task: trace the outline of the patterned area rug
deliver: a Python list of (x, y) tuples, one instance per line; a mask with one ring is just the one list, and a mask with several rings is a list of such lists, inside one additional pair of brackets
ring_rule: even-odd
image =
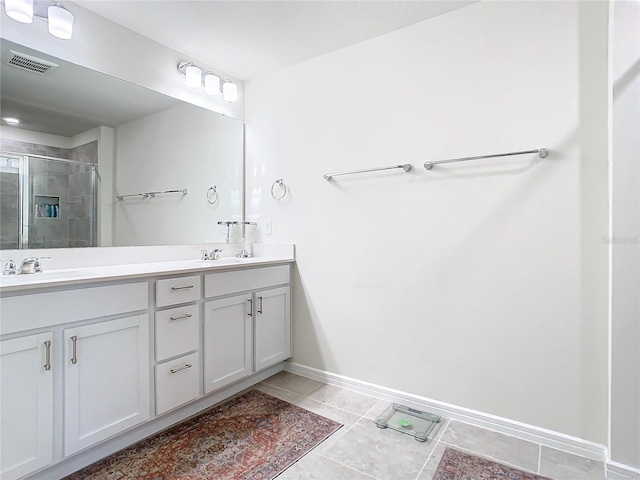
[(549, 480), (551, 479), (522, 471), (482, 458), (466, 453), (461, 452), (447, 447), (432, 480)]
[(258, 391), (254, 390), (205, 412), (194, 418), (139, 442), (69, 476), (66, 480), (229, 480), (233, 479), (268, 480), (273, 478), (342, 426), (338, 423)]

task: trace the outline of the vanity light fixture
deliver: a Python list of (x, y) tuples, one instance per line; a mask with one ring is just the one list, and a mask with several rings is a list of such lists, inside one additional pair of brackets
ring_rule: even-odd
[(201, 80), (202, 72), (200, 68), (194, 65), (190, 65), (185, 68), (185, 72), (186, 82), (187, 86), (191, 88), (198, 88), (201, 84)]
[(228, 102), (233, 102), (237, 101), (237, 94), (238, 96), (237, 86), (235, 83), (227, 81), (222, 84), (222, 91), (224, 100)]
[(33, 22), (34, 11), (33, 4), (33, 0), (4, 0), (5, 8), (6, 15), (18, 22), (28, 24)]
[(224, 100), (228, 102), (233, 102), (237, 101), (237, 85), (229, 80), (222, 82), (221, 78), (210, 71), (205, 71), (203, 74), (203, 70), (192, 62), (181, 62), (178, 66), (178, 73), (185, 78), (187, 86), (191, 88), (198, 88), (202, 85), (206, 94), (211, 95), (217, 95), (221, 93), (221, 85)]
[(34, 17), (44, 21), (48, 22), (48, 30), (50, 34), (58, 38), (66, 40), (71, 39), (73, 31), (74, 21), (74, 15), (63, 7), (58, 3), (48, 6), (46, 13), (34, 12), (34, 0), (4, 0), (5, 10), (6, 14), (12, 19), (22, 23), (32, 23)]
[(61, 39), (68, 40), (72, 37), (74, 21), (74, 15), (69, 11), (57, 4), (48, 7), (48, 29), (50, 34)]
[(204, 75), (204, 85), (205, 93), (212, 95), (218, 95), (220, 92), (220, 84), (221, 80), (218, 76), (210, 72), (209, 72)]

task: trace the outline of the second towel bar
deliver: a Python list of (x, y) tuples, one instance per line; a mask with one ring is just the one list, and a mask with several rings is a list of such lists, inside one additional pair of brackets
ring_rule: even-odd
[(538, 149), (523, 151), (505, 153), (485, 155), (480, 156), (464, 157), (459, 158), (436, 161), (428, 161), (424, 163), (424, 168), (427, 170), (431, 170), (434, 165), (440, 164), (453, 163), (472, 160), (492, 158), (508, 156), (536, 153), (542, 158), (546, 158), (550, 151), (546, 148), (540, 148)]

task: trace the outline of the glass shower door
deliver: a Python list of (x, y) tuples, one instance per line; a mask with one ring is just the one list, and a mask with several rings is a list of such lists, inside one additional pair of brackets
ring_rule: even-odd
[(97, 208), (96, 165), (33, 155), (16, 156), (0, 155), (0, 205), (1, 209), (0, 232), (1, 249), (26, 248), (57, 248), (97, 246)]

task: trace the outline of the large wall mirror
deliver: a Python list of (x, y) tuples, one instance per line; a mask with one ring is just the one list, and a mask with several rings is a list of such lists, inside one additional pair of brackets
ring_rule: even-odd
[[(3, 122), (0, 132), (0, 249), (193, 244), (224, 241), (224, 232), (217, 222), (241, 220), (243, 212), (243, 162), (244, 124), (240, 121), (121, 80), (50, 56), (2, 39), (0, 106)], [(5, 122), (9, 116), (21, 121), (16, 127)]]

